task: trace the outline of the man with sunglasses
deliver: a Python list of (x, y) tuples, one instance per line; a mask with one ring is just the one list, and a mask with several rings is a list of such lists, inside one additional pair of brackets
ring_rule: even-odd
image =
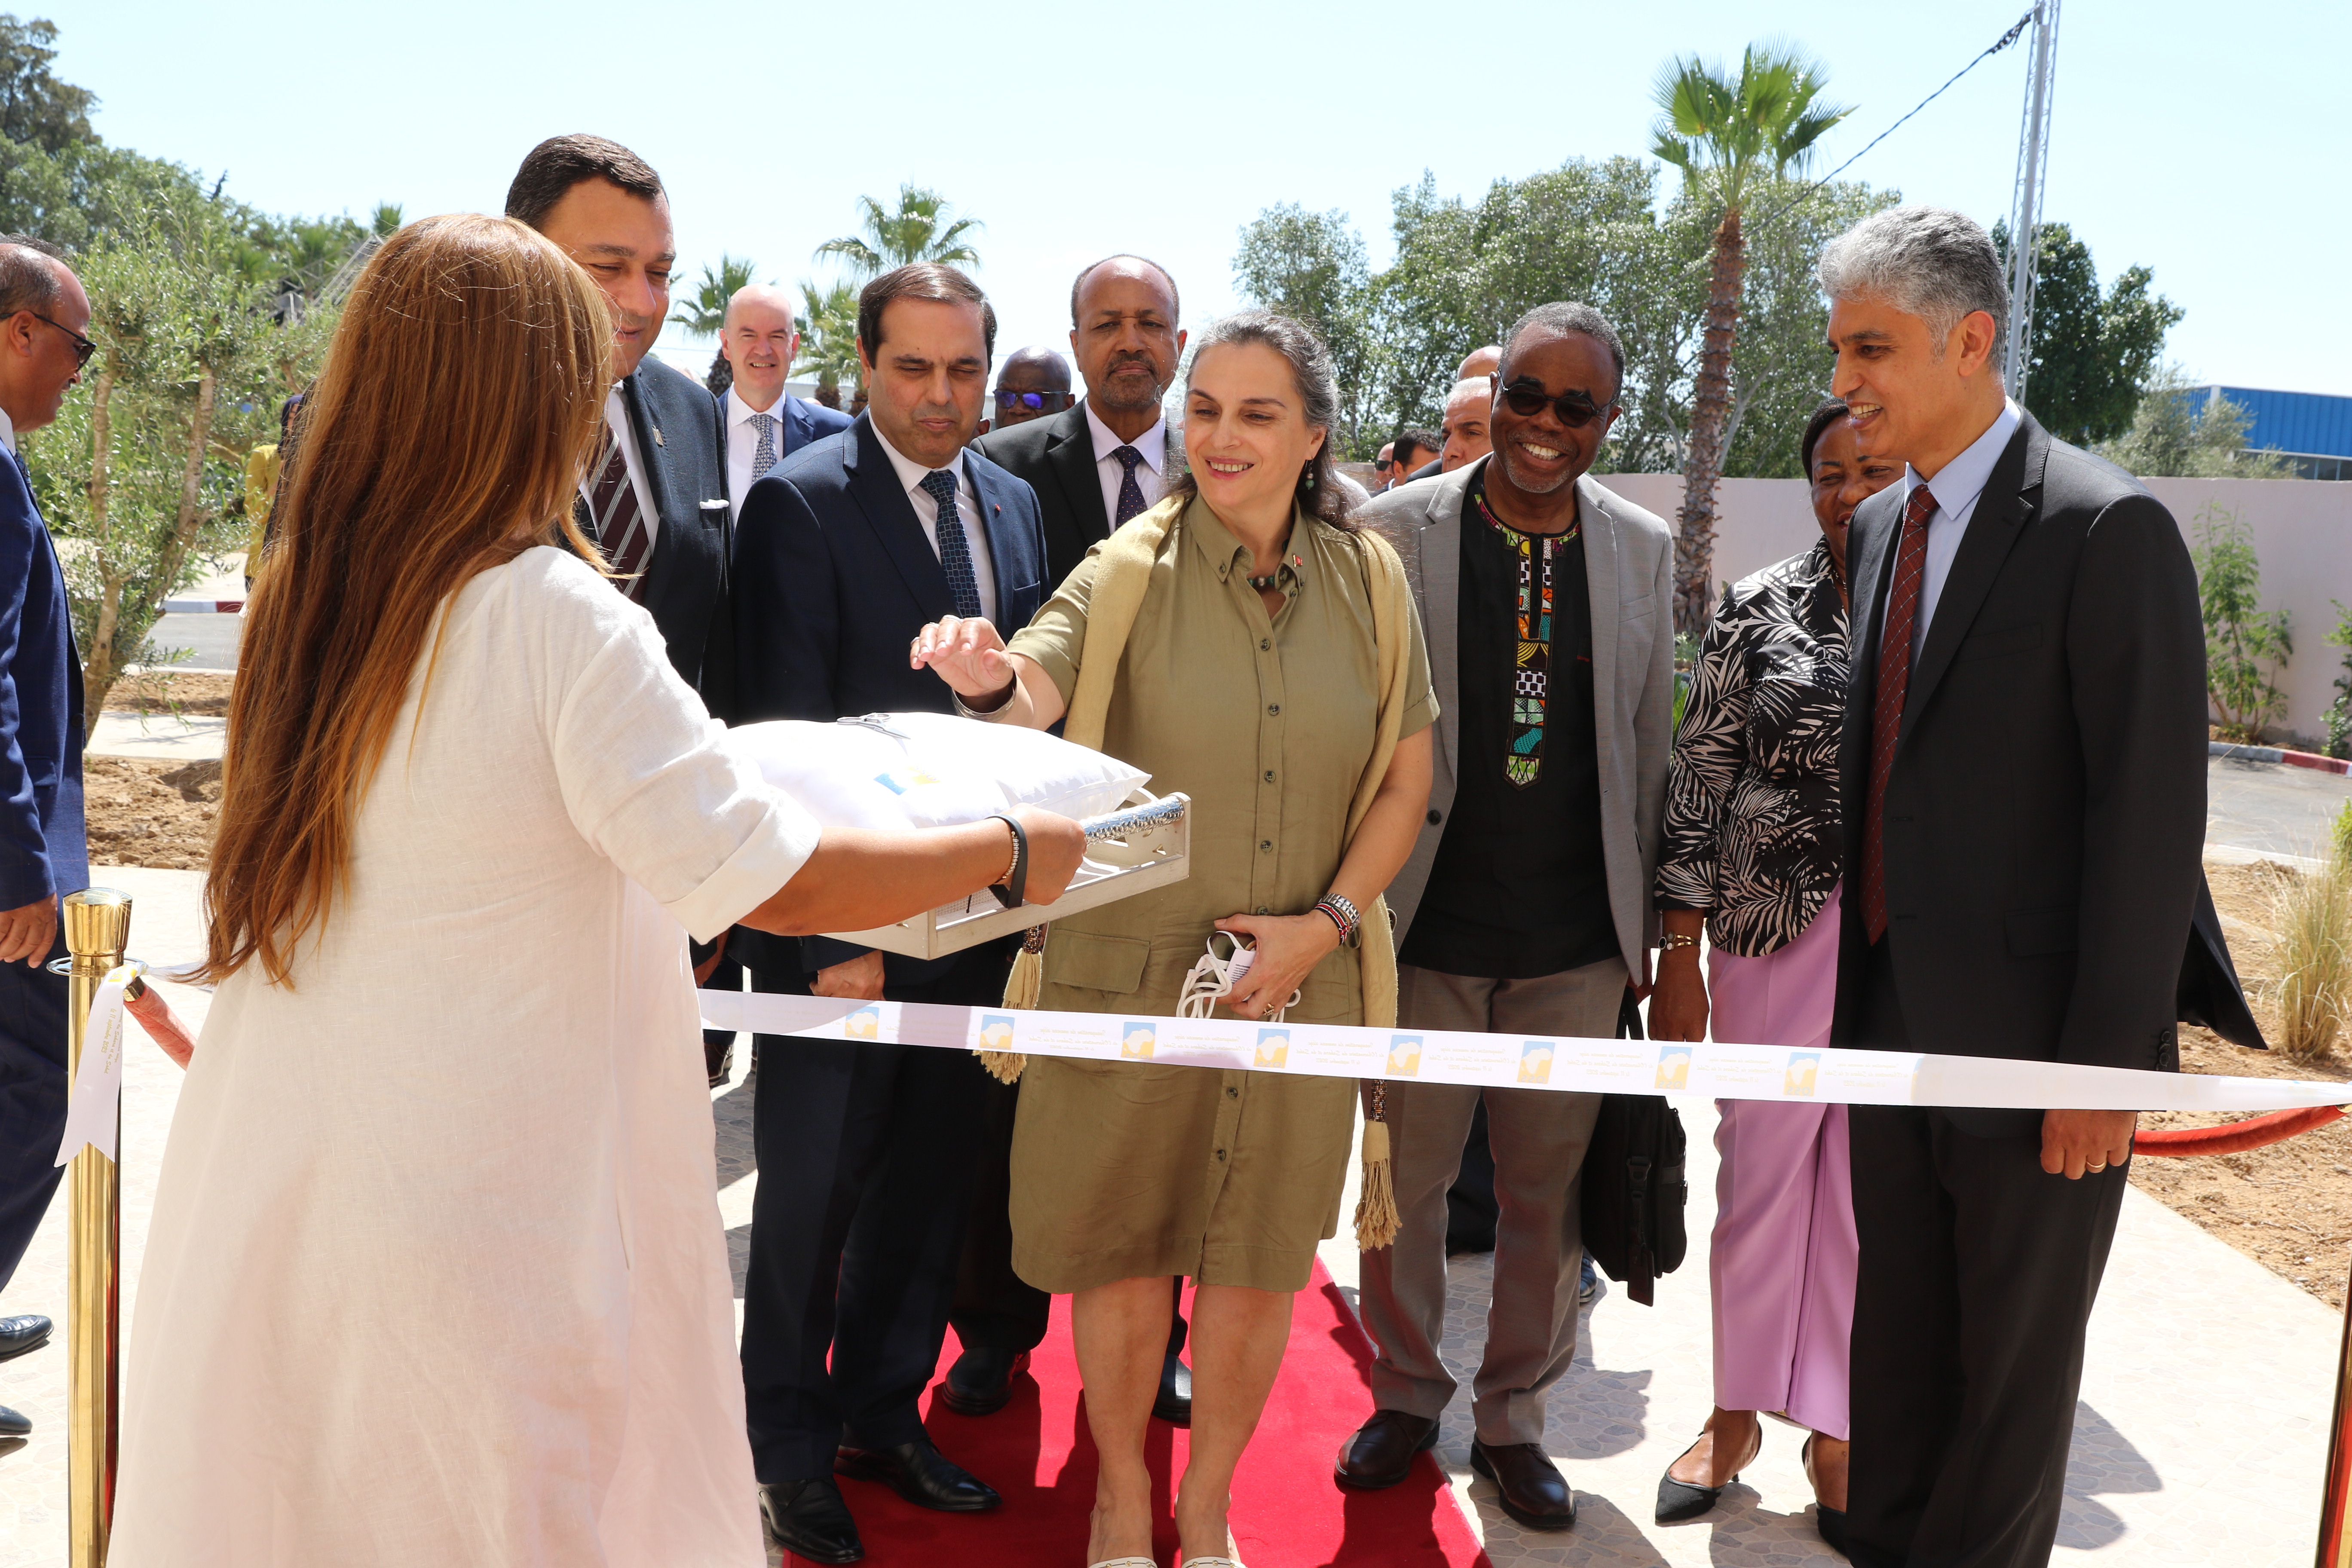
[(1039, 345), (1019, 349), (1003, 363), (992, 400), (991, 419), (982, 422), (982, 431), (999, 430), (1060, 414), (1073, 405), (1071, 369), (1067, 361), (1059, 353)]
[[(85, 335), (92, 310), (78, 279), (49, 246), (23, 237), (0, 235), (0, 1289), (5, 1289), (43, 1216), (60, 1173), (53, 1164), (68, 1103), (65, 1045), (68, 982), (45, 967), (65, 952), (58, 923), (58, 898), (89, 884), (82, 798), (83, 687), (58, 558), (31, 490), (19, 444), (26, 434), (53, 422), (96, 345)], [(45, 1316), (0, 1316), (0, 1361), (39, 1347), (51, 1334)], [(0, 1439), (23, 1436), (32, 1429), (24, 1415), (0, 1406)]]
[[(1616, 415), (1623, 352), (1608, 321), (1591, 306), (1539, 305), (1513, 326), (1486, 384), (1492, 453), (1377, 499), (1361, 515), (1396, 545), (1418, 599), (1440, 705), (1433, 785), (1420, 842), (1388, 892), (1400, 947), (1399, 1027), (1545, 1037), (1613, 1037), (1629, 986), (1644, 992), (1656, 923), (1649, 897), (1663, 812), (1672, 700), (1671, 537), (1664, 523), (1586, 478)], [(1438, 1354), (1445, 1302), (1446, 1196), (1483, 1095), (1500, 1209), (1488, 1334), (1474, 1387), (1472, 1467), (1498, 1484), (1503, 1510), (1530, 1529), (1565, 1530), (1574, 1522), (1573, 1493), (1542, 1447), (1547, 1390), (1571, 1364), (1579, 1334), (1579, 1176), (1600, 1105), (1595, 1094), (1391, 1081), (1384, 1090), (1401, 1232), (1394, 1246), (1361, 1256), (1361, 1310), (1379, 1352), (1371, 1379), (1376, 1411), (1339, 1452), (1335, 1478), (1343, 1488), (1381, 1488), (1405, 1479), (1418, 1453), (1432, 1447), (1455, 1384)]]

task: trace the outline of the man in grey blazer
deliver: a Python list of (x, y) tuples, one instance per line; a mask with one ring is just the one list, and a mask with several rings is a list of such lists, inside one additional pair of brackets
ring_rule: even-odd
[[(1493, 452), (1448, 474), (1382, 496), (1360, 515), (1396, 544), (1419, 599), (1440, 706), (1435, 782), (1419, 845), (1388, 891), (1400, 942), (1400, 1027), (1561, 1037), (1612, 1037), (1628, 985), (1645, 990), (1655, 925), (1649, 895), (1660, 836), (1672, 707), (1671, 538), (1664, 523), (1584, 477), (1616, 415), (1623, 352), (1606, 319), (1589, 306), (1551, 303), (1528, 312), (1507, 335), (1491, 407)], [(1395, 1485), (1428, 1447), (1455, 1385), (1438, 1356), (1445, 1298), (1446, 1200), (1479, 1097), (1485, 1097), (1500, 1208), (1489, 1331), (1474, 1390), (1473, 1467), (1497, 1484), (1505, 1512), (1530, 1528), (1561, 1530), (1574, 1523), (1573, 1494), (1542, 1448), (1546, 1391), (1569, 1367), (1576, 1347), (1580, 1264), (1579, 1179), (1600, 1098), (1542, 1089), (1494, 1089), (1390, 1080), (1384, 1091), (1402, 1231), (1394, 1246), (1362, 1256), (1361, 1308), (1379, 1352), (1371, 1379), (1376, 1412), (1340, 1451), (1335, 1475), (1346, 1488)]]

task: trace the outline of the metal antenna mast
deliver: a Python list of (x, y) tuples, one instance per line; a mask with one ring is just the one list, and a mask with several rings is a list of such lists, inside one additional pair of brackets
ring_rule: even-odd
[(2032, 305), (2034, 286), (2035, 231), (2041, 216), (2048, 156), (2050, 115), (2054, 84), (2054, 59), (2061, 0), (2038, 0), (2033, 10), (2033, 44), (2010, 231), (2011, 247), (2011, 307), (2007, 332), (2009, 356), (2006, 381), (2010, 397), (2023, 403), (2031, 350)]

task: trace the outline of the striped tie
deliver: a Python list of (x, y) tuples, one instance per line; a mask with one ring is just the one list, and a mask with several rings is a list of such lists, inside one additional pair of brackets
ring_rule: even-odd
[(614, 585), (633, 602), (643, 602), (644, 572), (650, 540), (643, 523), (637, 495), (629, 479), (625, 454), (609, 422), (605, 426), (597, 478), (589, 499), (589, 531), (604, 551), (615, 574)]
[(1923, 584), (1927, 521), (1937, 504), (1926, 485), (1919, 485), (1907, 499), (1881, 644), (1872, 727), (1871, 763), (1862, 853), (1863, 907), (1869, 940), (1874, 945), (1887, 928), (1884, 865), (1884, 797), (1898, 741), (1912, 662), (1912, 646)]
[(755, 483), (774, 468), (778, 460), (774, 437), (777, 422), (773, 416), (763, 412), (754, 412), (750, 420), (756, 431), (755, 448), (752, 456), (751, 478)]

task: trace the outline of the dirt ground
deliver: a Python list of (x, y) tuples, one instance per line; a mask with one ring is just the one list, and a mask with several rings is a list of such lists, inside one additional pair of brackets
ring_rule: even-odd
[(85, 795), (91, 863), (201, 870), (207, 863), (220, 793), (220, 763), (90, 757), (85, 763)]
[[(2136, 1159), (2131, 1177), (2137, 1185), (2331, 1306), (2342, 1308), (2352, 1255), (2352, 1117), (2260, 1150), (2221, 1156)], [(92, 862), (190, 869), (205, 866), (220, 790), (218, 763), (92, 758), (85, 769)], [(2208, 865), (2208, 876), (2237, 967), (2267, 1037), (2276, 1038), (2275, 974), (2270, 938), (2273, 889), (2290, 871), (2263, 862), (2251, 866)], [(2306, 1061), (2237, 1047), (2198, 1027), (2182, 1027), (2183, 1070), (2243, 1076), (2352, 1080), (2352, 1041), (2339, 1041), (2334, 1055)], [(192, 713), (225, 712), (229, 679), (181, 674), (165, 684), (124, 680), (110, 696), (109, 708), (129, 710), (142, 699), (163, 710), (164, 695)], [(2168, 1112), (2144, 1118), (2147, 1127), (2206, 1125), (2236, 1119), (2226, 1115)]]
[(226, 716), (234, 676), (210, 672), (181, 672), (161, 669), (123, 676), (109, 691), (104, 704), (107, 710), (147, 714), (169, 714), (174, 710), (192, 715)]
[[(2134, 1159), (2134, 1184), (2322, 1300), (2341, 1309), (2352, 1255), (2352, 1117), (2261, 1149), (2221, 1156)], [(2272, 990), (2277, 973), (2271, 950), (2271, 899), (2282, 878), (2296, 874), (2268, 862), (2247, 866), (2207, 865), (2207, 874), (2234, 961), (2265, 1037), (2276, 1042), (2278, 1014)], [(2352, 1082), (2343, 1039), (2329, 1057), (2302, 1059), (2231, 1046), (2204, 1029), (2183, 1026), (2180, 1037), (2184, 1071)], [(2239, 1120), (2235, 1115), (2166, 1112), (2143, 1117), (2144, 1128), (2197, 1126)]]

